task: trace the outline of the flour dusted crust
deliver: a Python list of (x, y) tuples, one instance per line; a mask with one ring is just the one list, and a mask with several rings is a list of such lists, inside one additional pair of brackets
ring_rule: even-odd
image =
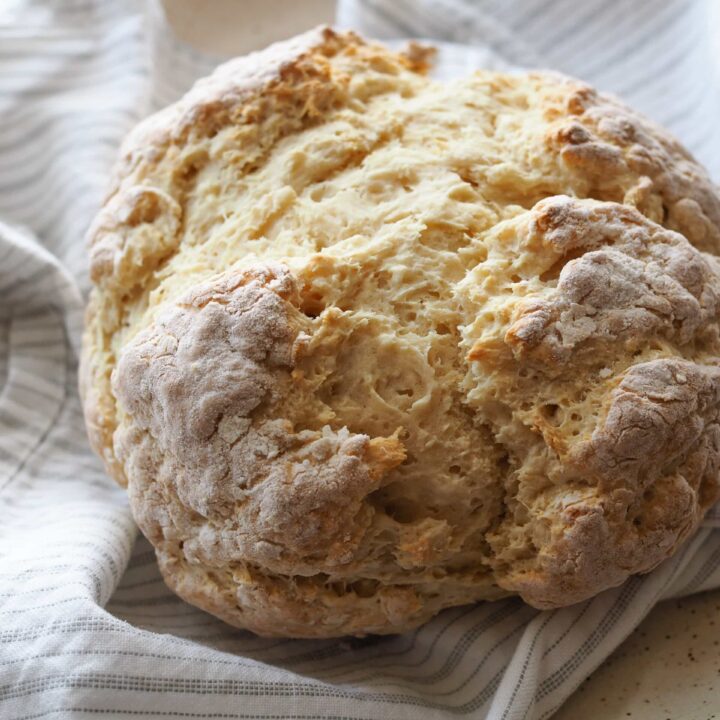
[(166, 582), (181, 596), (233, 624), (266, 635), (309, 637), (400, 632), (420, 624), (445, 607), (516, 593), (538, 608), (572, 604), (659, 564), (693, 531), (718, 495), (720, 376), (718, 324), (720, 293), (720, 196), (702, 169), (675, 140), (628, 108), (576, 81), (554, 74), (507, 75), (485, 72), (444, 85), (425, 76), (429, 53), (418, 47), (399, 55), (350, 34), (320, 29), (221, 67), (176, 104), (142, 123), (125, 142), (107, 200), (90, 231), (92, 290), (80, 377), (90, 440), (116, 481), (127, 486), (136, 521), (155, 547)]

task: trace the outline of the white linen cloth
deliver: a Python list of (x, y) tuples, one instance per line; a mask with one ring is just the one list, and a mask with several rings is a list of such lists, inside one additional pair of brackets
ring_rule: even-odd
[[(452, 609), (406, 636), (329, 641), (269, 641), (231, 628), (178, 600), (162, 584), (149, 543), (137, 536), (124, 493), (110, 482), (87, 446), (76, 385), (77, 360), (83, 301), (88, 288), (84, 233), (99, 203), (120, 138), (138, 118), (176, 98), (220, 59), (201, 55), (174, 39), (155, 6), (129, 0), (6, 0), (0, 6), (0, 719), (17, 720), (45, 718), (274, 718), (424, 719), (457, 717), (526, 720), (548, 718), (580, 682), (630, 633), (659, 599), (720, 586), (720, 523), (712, 519), (681, 551), (654, 572), (574, 607), (539, 613), (516, 599)], [(711, 0), (588, 0), (580, 4), (569, 0), (420, 0), (343, 0), (338, 20), (376, 37), (430, 36), (474, 46), (442, 45), (442, 73), (451, 75), (481, 65), (547, 66), (572, 73), (620, 95), (674, 131), (718, 178), (720, 174), (720, 52), (712, 42)]]

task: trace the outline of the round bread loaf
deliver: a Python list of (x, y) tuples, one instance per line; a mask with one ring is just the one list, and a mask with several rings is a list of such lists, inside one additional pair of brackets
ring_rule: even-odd
[(127, 487), (134, 517), (155, 548), (165, 581), (183, 598), (232, 624), (265, 635), (315, 637), (405, 632), (447, 607), (516, 593), (537, 608), (551, 608), (578, 602), (659, 564), (695, 529), (719, 493), (720, 335), (720, 195), (699, 164), (667, 133), (611, 98), (561, 75), (481, 73), (442, 84), (427, 77), (428, 51), (412, 46), (404, 55), (326, 27), (222, 66), (177, 103), (142, 123), (125, 141), (106, 202), (90, 231), (93, 289), (88, 310), (81, 379), (89, 438), (114, 478)]

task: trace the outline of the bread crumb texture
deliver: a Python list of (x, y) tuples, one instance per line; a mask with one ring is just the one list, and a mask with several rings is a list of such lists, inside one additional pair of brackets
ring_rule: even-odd
[(482, 71), (462, 80), (442, 84), (426, 77), (428, 54), (416, 46), (405, 55), (326, 28), (223, 65), (177, 103), (139, 125), (122, 147), (109, 194), (90, 232), (93, 291), (88, 308), (81, 381), (90, 440), (112, 476), (127, 489), (137, 523), (155, 547), (165, 580), (180, 596), (232, 624), (265, 635), (311, 637), (405, 632), (447, 607), (516, 593), (540, 609), (576, 603), (662, 562), (697, 526), (718, 495), (720, 379), (719, 302), (720, 196), (702, 168), (673, 138), (617, 101), (565, 76), (538, 73), (510, 75)]

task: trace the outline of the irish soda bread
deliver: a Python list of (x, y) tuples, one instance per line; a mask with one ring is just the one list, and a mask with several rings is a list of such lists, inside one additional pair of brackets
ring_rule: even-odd
[(143, 122), (126, 140), (105, 204), (90, 231), (92, 279), (81, 381), (90, 440), (116, 481), (127, 486), (136, 522), (154, 545), (165, 580), (180, 596), (232, 624), (265, 635), (312, 637), (405, 631), (446, 607), (516, 593), (540, 609), (572, 604), (659, 564), (693, 531), (718, 495), (720, 384), (720, 195), (694, 159), (660, 128), (584, 84), (555, 74), (504, 75), (485, 71), (445, 85), (427, 78), (428, 52), (414, 46), (401, 55), (349, 34), (321, 29), (222, 66), (173, 106)]

